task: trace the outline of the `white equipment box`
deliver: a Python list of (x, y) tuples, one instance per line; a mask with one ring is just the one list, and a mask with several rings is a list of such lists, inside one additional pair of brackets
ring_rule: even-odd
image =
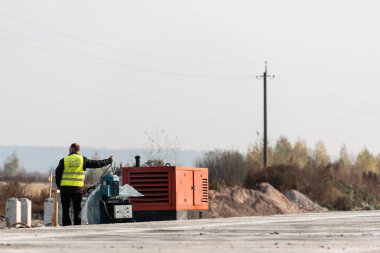
[(114, 219), (123, 219), (132, 218), (132, 205), (114, 205)]

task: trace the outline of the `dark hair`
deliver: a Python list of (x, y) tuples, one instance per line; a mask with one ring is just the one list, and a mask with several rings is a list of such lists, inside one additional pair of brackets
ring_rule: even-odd
[(72, 143), (74, 144), (71, 144), (70, 148), (71, 148), (73, 152), (78, 153), (80, 150), (80, 145), (76, 143)]

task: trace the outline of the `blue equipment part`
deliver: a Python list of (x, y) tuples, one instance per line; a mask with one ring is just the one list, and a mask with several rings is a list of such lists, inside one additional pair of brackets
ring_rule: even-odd
[(116, 175), (103, 175), (101, 179), (101, 184), (97, 186), (93, 192), (89, 196), (84, 206), (80, 215), (83, 224), (93, 224), (116, 223), (133, 222), (133, 217), (132, 203), (129, 199), (129, 197), (140, 197), (144, 196), (129, 185), (119, 186), (120, 178)]
[(133, 222), (132, 209), (132, 202), (130, 202), (128, 198), (122, 198), (119, 194), (119, 177), (115, 175), (104, 175), (101, 180), (100, 191), (99, 206), (100, 222), (101, 224), (108, 223)]
[[(90, 194), (87, 199), (82, 209), (80, 216), (83, 224), (97, 224), (106, 223), (107, 214), (105, 212), (104, 205), (99, 198), (101, 198), (100, 189), (101, 185), (98, 185)], [(119, 194), (118, 198), (120, 198), (123, 202), (128, 201), (129, 197), (143, 197), (143, 195), (131, 186), (127, 184), (119, 187)], [(113, 213), (109, 209), (109, 214)]]
[(106, 175), (102, 177), (100, 189), (100, 195), (104, 197), (114, 197), (119, 196), (119, 177), (116, 175)]

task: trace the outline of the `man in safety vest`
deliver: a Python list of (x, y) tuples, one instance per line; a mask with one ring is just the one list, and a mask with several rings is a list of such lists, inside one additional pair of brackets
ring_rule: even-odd
[(70, 207), (71, 201), (73, 202), (74, 216), (74, 225), (80, 225), (81, 221), (79, 214), (81, 210), (81, 203), (86, 171), (87, 168), (100, 168), (113, 163), (114, 157), (112, 156), (107, 159), (101, 160), (91, 160), (79, 154), (80, 149), (80, 145), (76, 143), (72, 143), (69, 149), (69, 155), (60, 160), (59, 164), (55, 171), (56, 183), (61, 193), (61, 201), (63, 214), (62, 219), (63, 226), (72, 225), (70, 217)]

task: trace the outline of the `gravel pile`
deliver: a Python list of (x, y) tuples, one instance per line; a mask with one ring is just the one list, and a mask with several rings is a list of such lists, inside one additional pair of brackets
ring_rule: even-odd
[(290, 190), (284, 194), (287, 198), (298, 206), (298, 208), (299, 208), (308, 212), (324, 212), (328, 211), (327, 208), (322, 207), (316, 203), (312, 201), (306, 196), (300, 192), (295, 190)]
[(301, 213), (302, 212), (295, 203), (286, 198), (283, 194), (267, 183), (261, 183), (256, 190), (236, 187), (230, 187), (217, 191), (211, 190), (209, 195), (210, 197), (210, 202), (209, 215), (214, 218), (221, 217), (255, 216), (267, 215)]
[(279, 214), (292, 214), (310, 212), (323, 212), (328, 210), (320, 206), (312, 201), (303, 194), (294, 190), (289, 191), (284, 195), (269, 184), (267, 183), (262, 183), (258, 185), (257, 189), (249, 189), (237, 187), (228, 187), (221, 190), (210, 190), (209, 196), (210, 200), (209, 216), (213, 218), (229, 217), (250, 216), (274, 215)]

